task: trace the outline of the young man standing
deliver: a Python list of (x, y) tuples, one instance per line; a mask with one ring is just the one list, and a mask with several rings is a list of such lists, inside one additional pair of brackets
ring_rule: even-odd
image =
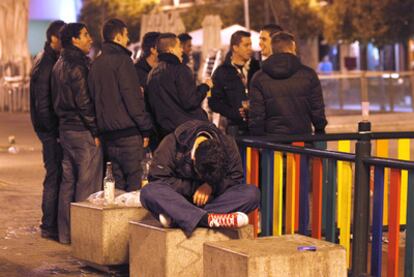
[(192, 37), (187, 33), (183, 33), (178, 35), (181, 45), (183, 49), (183, 60), (182, 62), (183, 64), (188, 66), (192, 70), (194, 70), (194, 66), (192, 56), (191, 58), (192, 52)]
[(296, 45), (294, 36), (286, 32), (278, 32), (272, 36), (272, 55), (262, 63), (262, 68), (254, 77), (251, 82), (249, 98), (250, 98), (250, 109), (249, 126), (250, 134), (255, 136), (266, 135), (283, 135), (306, 134), (312, 133), (312, 124), (316, 133), (323, 133), (327, 122), (325, 115), (323, 96), (320, 82), (316, 72), (312, 69), (302, 64), (296, 54)]
[(158, 62), (158, 53), (156, 48), (156, 44), (157, 40), (160, 35), (160, 32), (149, 32), (144, 35), (141, 45), (142, 47), (142, 53), (135, 65), (136, 70), (142, 87), (145, 89), (147, 83), (148, 75), (152, 68), (156, 66)]
[(243, 184), (243, 171), (241, 159), (238, 148), (233, 138), (225, 135), (211, 123), (204, 121), (192, 120), (180, 125), (174, 132), (165, 137), (156, 151), (150, 168), (149, 177), (150, 183), (141, 190), (141, 203), (147, 209), (158, 219), (164, 227), (179, 226), (189, 237), (197, 226), (216, 228), (236, 228), (248, 224), (248, 218), (246, 214), (257, 208), (260, 202), (260, 192), (255, 186)]
[(182, 64), (182, 55), (183, 51), (179, 40), (175, 34), (170, 33), (160, 34), (157, 44), (158, 57), (159, 63), (149, 74), (147, 87), (146, 91), (151, 109), (157, 126), (160, 139), (172, 132), (181, 124), (192, 119), (204, 120), (208, 120), (206, 113), (201, 107), (201, 103), (209, 90), (211, 85), (211, 81), (207, 79), (206, 83), (196, 86), (195, 80), (189, 67)]
[(283, 31), (282, 27), (276, 24), (267, 24), (260, 30), (259, 39), (259, 45), (261, 49), (261, 51), (262, 61), (266, 60), (272, 53), (271, 38), (272, 35), (278, 32)]
[(42, 144), (43, 161), (46, 172), (45, 178), (43, 183), (42, 210), (41, 236), (44, 238), (58, 239), (57, 217), (59, 188), (61, 180), (61, 173), (62, 151), (59, 140), (58, 119), (54, 111), (51, 99), (51, 76), (53, 67), (58, 59), (61, 49), (61, 44), (59, 32), (65, 23), (59, 20), (51, 23), (46, 32), (47, 40), (44, 47), (44, 51), (37, 56), (31, 72), (30, 87), (30, 108), (32, 124), (35, 131)]
[(70, 203), (86, 200), (89, 195), (99, 190), (102, 186), (103, 162), (102, 152), (99, 139), (94, 106), (89, 93), (87, 81), (89, 69), (89, 59), (86, 55), (90, 51), (92, 40), (85, 25), (81, 23), (69, 23), (60, 32), (63, 51), (61, 56), (54, 66), (52, 74), (52, 97), (55, 111), (59, 119), (60, 140), (63, 150), (63, 156), (62, 167), (63, 173), (59, 196), (58, 225), (60, 243), (70, 244)]
[(131, 57), (131, 53), (126, 47), (129, 40), (127, 27), (125, 23), (118, 19), (110, 19), (104, 24), (103, 31), (104, 42), (102, 48), (102, 54), (93, 62), (89, 76), (89, 85), (92, 97), (94, 101), (97, 115), (97, 121), (99, 133), (104, 140), (104, 146), (107, 159), (112, 162), (114, 176), (116, 184), (116, 188), (128, 191), (133, 191), (141, 188), (141, 177), (142, 173), (141, 162), (143, 158), (143, 149), (148, 146), (148, 138), (152, 128), (152, 123), (149, 115), (145, 110), (145, 102)]
[(228, 123), (227, 132), (236, 135), (246, 134), (248, 130), (246, 119), (246, 114), (242, 107), (242, 101), (248, 100), (248, 87), (250, 80), (254, 74), (260, 67), (258, 61), (252, 58), (252, 49), (251, 36), (249, 32), (241, 31), (237, 31), (232, 35), (230, 43), (230, 51), (227, 55), (224, 63), (215, 70), (212, 77), (213, 83), (212, 94), (208, 101), (211, 110), (227, 118)]

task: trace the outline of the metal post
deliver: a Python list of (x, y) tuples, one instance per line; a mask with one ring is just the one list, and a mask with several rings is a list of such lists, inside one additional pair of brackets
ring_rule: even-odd
[(245, 0), (243, 1), (244, 3), (244, 11), (245, 25), (246, 29), (250, 30), (250, 24), (249, 7), (249, 0)]
[(369, 209), (370, 205), (370, 190), (369, 181), (370, 167), (364, 164), (363, 159), (371, 155), (371, 144), (370, 140), (371, 124), (369, 121), (363, 121), (358, 123), (358, 131), (361, 136), (356, 144), (355, 173), (354, 196), (353, 236), (352, 247), (352, 276), (355, 277), (363, 276), (367, 274), (367, 261), (368, 253), (369, 231), (369, 219), (370, 213)]

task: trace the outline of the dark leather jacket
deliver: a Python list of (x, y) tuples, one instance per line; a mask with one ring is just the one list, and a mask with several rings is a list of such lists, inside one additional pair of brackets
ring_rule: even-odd
[(36, 133), (54, 133), (57, 137), (58, 133), (58, 118), (54, 111), (51, 94), (51, 75), (53, 67), (58, 58), (58, 54), (51, 48), (49, 44), (46, 44), (43, 52), (39, 53), (34, 62), (34, 65), (31, 72), (30, 87), (30, 109), (32, 124)]
[(59, 130), (85, 131), (89, 130), (95, 138), (98, 134), (94, 106), (88, 88), (88, 75), (90, 62), (88, 57), (77, 47), (72, 46), (64, 49), (61, 56), (56, 63), (53, 69), (52, 76), (52, 97), (55, 111), (59, 119)]

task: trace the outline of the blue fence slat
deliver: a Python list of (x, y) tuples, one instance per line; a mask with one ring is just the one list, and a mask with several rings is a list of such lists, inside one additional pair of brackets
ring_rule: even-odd
[(262, 150), (260, 159), (261, 167), (261, 236), (271, 236), (273, 227), (273, 183), (273, 151), (267, 150)]
[(337, 186), (336, 181), (337, 160), (328, 159), (327, 178), (328, 182), (326, 186), (326, 234), (325, 236), (327, 241), (336, 243), (336, 189)]
[(406, 234), (406, 239), (405, 262), (405, 267), (404, 272), (405, 272), (404, 276), (408, 276), (413, 277), (414, 275), (414, 171), (410, 170), (408, 174), (408, 182), (407, 205), (407, 211)]
[(373, 212), (372, 235), (372, 242), (371, 265), (371, 275), (377, 277), (381, 277), (382, 253), (382, 245), (383, 223), (383, 212), (384, 186), (384, 167), (376, 166), (374, 173), (374, 195)]
[(309, 215), (309, 194), (310, 186), (309, 163), (309, 157), (305, 155), (301, 155), (300, 160), (300, 179), (299, 212), (299, 233), (303, 235), (308, 235)]

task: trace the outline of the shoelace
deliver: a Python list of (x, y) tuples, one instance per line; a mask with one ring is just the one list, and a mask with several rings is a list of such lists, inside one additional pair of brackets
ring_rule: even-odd
[(212, 227), (228, 227), (226, 228), (236, 227), (237, 225), (237, 215), (235, 214), (209, 214), (209, 226)]

